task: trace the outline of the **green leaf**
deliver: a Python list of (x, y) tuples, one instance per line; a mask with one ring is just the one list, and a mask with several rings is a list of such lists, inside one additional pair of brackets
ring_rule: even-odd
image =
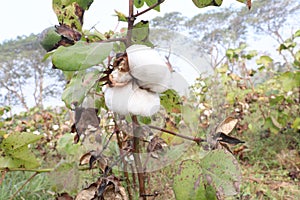
[(257, 65), (261, 65), (265, 67), (269, 67), (273, 62), (273, 59), (271, 57), (267, 56), (261, 56), (260, 58), (256, 60)]
[(161, 105), (165, 108), (168, 113), (180, 113), (181, 111), (181, 105), (182, 105), (180, 96), (178, 94), (175, 90), (172, 90), (170, 89), (161, 94), (160, 99)]
[(300, 66), (300, 50), (296, 52), (294, 57), (295, 57), (294, 63), (296, 66)]
[[(155, 0), (144, 0), (149, 7), (157, 3), (159, 1)], [(160, 6), (159, 5), (155, 7), (154, 10), (158, 11), (159, 13), (160, 11)]]
[(132, 41), (136, 44), (143, 44), (152, 47), (153, 45), (149, 40), (149, 35), (150, 31), (149, 26), (149, 21), (145, 21), (141, 20), (141, 21), (134, 25), (132, 32)]
[(209, 199), (211, 200), (216, 199), (216, 196), (214, 191), (208, 190), (204, 180), (203, 182), (202, 170), (201, 167), (196, 161), (192, 160), (185, 160), (180, 164), (179, 169), (177, 173), (174, 178), (173, 189), (177, 200), (205, 200)]
[(61, 137), (60, 138), (57, 143), (57, 150), (63, 155), (76, 155), (80, 154), (79, 149), (80, 151), (80, 144), (74, 144), (74, 135), (73, 135), (69, 133), (67, 134), (65, 134)]
[(87, 43), (82, 41), (78, 41), (75, 45), (67, 47), (61, 46), (56, 50), (52, 57), (52, 62), (55, 67), (64, 71), (74, 71), (83, 70), (96, 65), (103, 62), (108, 56), (113, 48), (113, 44), (111, 43)]
[(219, 73), (223, 74), (227, 72), (229, 68), (227, 64), (223, 64), (222, 66), (217, 68), (216, 71)]
[(298, 30), (294, 33), (293, 37), (295, 38), (296, 37), (300, 37), (300, 30)]
[(287, 92), (292, 90), (293, 88), (298, 87), (300, 86), (300, 72), (298, 71), (299, 72), (295, 71), (297, 72), (287, 72), (280, 74), (281, 75), (277, 77), (277, 81), (281, 84), (283, 91)]
[(134, 0), (134, 6), (137, 8), (141, 8), (144, 4), (144, 0)]
[(92, 4), (94, 0), (53, 0), (53, 4), (56, 4), (58, 6), (65, 7), (71, 5), (75, 2), (82, 8), (85, 10), (88, 10), (91, 5)]
[(49, 174), (49, 180), (52, 186), (52, 189), (57, 193), (63, 193), (65, 192), (70, 194), (73, 195), (77, 192), (79, 180), (79, 171), (76, 163), (74, 162), (70, 163), (66, 162), (62, 162), (57, 165), (57, 166), (54, 171)]
[(269, 101), (271, 106), (275, 106), (279, 104), (284, 100), (284, 96), (282, 95), (278, 95), (276, 96), (274, 97), (276, 98), (269, 98)]
[(219, 149), (218, 150), (214, 150), (209, 153), (201, 160), (200, 165), (203, 172), (203, 176), (208, 183), (209, 184), (214, 187), (214, 188), (221, 197), (234, 195), (238, 194), (240, 190), (241, 180), (241, 171), (238, 162), (232, 154), (223, 150)]
[(297, 117), (294, 121), (292, 125), (292, 127), (295, 131), (300, 130), (300, 117)]
[(41, 46), (47, 51), (49, 51), (53, 49), (56, 45), (62, 38), (62, 36), (56, 32), (56, 28), (53, 26), (52, 26), (42, 31), (42, 32), (39, 39), (40, 41)]
[(271, 133), (277, 134), (278, 133), (280, 129), (273, 123), (274, 119), (273, 121), (271, 117), (267, 117), (269, 118), (266, 118), (264, 125), (264, 128), (271, 131)]
[(83, 101), (92, 87), (93, 87), (99, 78), (100, 74), (100, 72), (96, 70), (91, 72), (86, 73), (85, 71), (81, 71), (76, 74), (71, 80), (69, 84), (66, 87), (62, 95), (62, 99), (65, 103), (68, 108), (70, 109), (74, 106), (71, 105), (80, 105)]
[(151, 119), (150, 117), (138, 116), (138, 121), (142, 124), (146, 124), (146, 125), (150, 124), (152, 120)]
[(28, 145), (37, 141), (41, 139), (42, 137), (43, 136), (32, 134), (33, 133), (23, 132), (24, 133), (14, 132), (16, 133), (9, 134), (7, 138), (4, 139), (0, 145), (0, 149), (4, 150), (3, 151), (2, 153), (3, 155), (0, 159), (0, 167), (3, 168), (7, 167), (10, 168), (26, 168), (26, 169), (38, 167), (40, 165), (38, 161), (32, 152), (28, 149)]
[(57, 16), (59, 23), (62, 24), (66, 25), (72, 28), (74, 28), (80, 31), (82, 30), (83, 20), (84, 11), (89, 9), (90, 6), (93, 2), (93, 0), (53, 0), (52, 6), (54, 11)]
[(115, 11), (117, 18), (118, 16), (118, 21), (120, 21), (127, 22), (127, 18), (126, 15), (121, 12), (120, 12), (116, 10)]
[(280, 44), (279, 49), (278, 49), (280, 53), (282, 50), (291, 49), (289, 48), (293, 48), (298, 44), (291, 39), (287, 39), (284, 43)]
[(1, 116), (6, 112), (8, 112), (12, 109), (8, 106), (3, 106), (5, 107), (0, 107), (0, 116)]
[(199, 8), (201, 8), (209, 6), (221, 6), (222, 2), (222, 0), (193, 0), (193, 3)]

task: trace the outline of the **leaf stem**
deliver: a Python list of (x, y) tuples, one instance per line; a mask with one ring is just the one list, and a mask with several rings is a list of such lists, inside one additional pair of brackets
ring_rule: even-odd
[(105, 40), (97, 41), (99, 43), (104, 43), (115, 42), (119, 42), (117, 41), (126, 43), (127, 39), (123, 37), (119, 38), (113, 38)]
[(201, 142), (205, 142), (207, 140), (200, 138), (187, 136), (176, 133), (163, 128), (157, 127), (152, 125), (148, 125), (149, 128), (158, 130), (172, 135), (183, 138), (184, 139), (190, 140), (195, 142), (199, 145)]

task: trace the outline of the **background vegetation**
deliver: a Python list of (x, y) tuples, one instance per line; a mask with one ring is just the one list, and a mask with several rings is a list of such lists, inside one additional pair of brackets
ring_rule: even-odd
[[(300, 37), (299, 22), (293, 20), (299, 14), (297, 1), (266, 1), (253, 2), (251, 12), (247, 8), (233, 11), (229, 8), (198, 15), (190, 19), (183, 16), (179, 13), (169, 13), (164, 16), (153, 19), (150, 23), (150, 42), (159, 47), (169, 47), (172, 40), (172, 50), (184, 56), (185, 48), (193, 49), (193, 54), (185, 56), (194, 61), (203, 72), (191, 88), (193, 95), (184, 109), (197, 108), (194, 115), (185, 120), (196, 124), (196, 137), (206, 137), (221, 120), (233, 114), (240, 119), (232, 135), (246, 142), (229, 148), (240, 165), (242, 174), (241, 189), (237, 195), (227, 198), (248, 199), (295, 199), (300, 196), (299, 184), (300, 170), (300, 136), (300, 75), (299, 71), (300, 63), (299, 39)], [(1, 81), (2, 101), (0, 129), (1, 154), (13, 157), (23, 165), (7, 168), (1, 166), (6, 161), (4, 156), (0, 159), (2, 176), (1, 181), (0, 199), (49, 199), (53, 198), (65, 199), (77, 196), (97, 182), (105, 170), (104, 160), (96, 158), (100, 165), (94, 169), (88, 170), (91, 164), (91, 150), (100, 150), (109, 142), (105, 156), (116, 159), (117, 155), (118, 139), (110, 139), (111, 131), (115, 128), (116, 120), (123, 121), (104, 111), (101, 114), (99, 129), (84, 129), (85, 140), (74, 145), (74, 131), (70, 128), (74, 121), (71, 111), (63, 107), (45, 109), (43, 104), (47, 98), (61, 96), (61, 88), (66, 84), (65, 77), (60, 70), (52, 69), (49, 61), (40, 62), (45, 53), (36, 41), (37, 36), (32, 35), (1, 43)], [(180, 161), (191, 159), (198, 161), (204, 156), (207, 146), (204, 142), (199, 147), (195, 142), (172, 166), (167, 166), (148, 175), (147, 188), (148, 198), (163, 199), (174, 199), (178, 180), (178, 167), (190, 166), (194, 164)], [(179, 123), (176, 111), (164, 117), (160, 125), (168, 130), (188, 135)], [(273, 41), (268, 49), (255, 50), (255, 40), (269, 37)], [(4, 146), (13, 134), (18, 138), (21, 151), (12, 151)], [(138, 198), (137, 180), (131, 178), (131, 199)], [(130, 192), (127, 181), (112, 181), (115, 186)], [(169, 146), (175, 146), (181, 142), (169, 136), (163, 136)], [(27, 83), (33, 89), (34, 105), (29, 105)], [(14, 114), (9, 112), (17, 105), (22, 105), (26, 112)], [(209, 66), (201, 64), (202, 60), (196, 60), (199, 56), (209, 60)], [(122, 177), (126, 176), (114, 168), (114, 175)], [(140, 123), (148, 123), (147, 119), (139, 118)], [(75, 136), (79, 132), (83, 125), (78, 125)], [(207, 194), (206, 199), (216, 198)], [(88, 162), (83, 161), (86, 152)], [(55, 81), (47, 84), (49, 78)], [(103, 101), (96, 104), (103, 106)], [(124, 119), (128, 124), (131, 119)], [(27, 138), (26, 134), (35, 135)], [(107, 32), (112, 36), (116, 33)], [(64, 99), (69, 108), (68, 100)]]

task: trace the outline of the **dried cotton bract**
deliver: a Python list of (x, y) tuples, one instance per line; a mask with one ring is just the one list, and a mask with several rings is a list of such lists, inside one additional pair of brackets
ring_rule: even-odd
[(150, 116), (156, 113), (160, 107), (160, 99), (158, 93), (163, 92), (169, 88), (171, 77), (171, 73), (168, 67), (164, 61), (155, 50), (143, 45), (132, 45), (126, 50), (126, 54), (122, 57), (116, 59), (117, 64), (109, 76), (111, 82), (110, 87), (106, 87), (104, 91), (105, 95), (105, 102), (108, 108), (116, 113), (124, 115), (131, 114), (145, 116)]

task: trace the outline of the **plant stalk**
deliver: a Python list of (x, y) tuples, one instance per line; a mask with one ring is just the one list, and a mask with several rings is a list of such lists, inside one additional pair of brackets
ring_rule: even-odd
[(139, 191), (140, 197), (144, 200), (146, 200), (146, 196), (143, 195), (146, 194), (145, 189), (145, 181), (144, 179), (145, 175), (143, 171), (143, 168), (140, 157), (140, 136), (139, 131), (138, 129), (139, 125), (136, 115), (132, 116), (133, 130), (134, 137), (133, 140), (133, 148), (134, 155), (133, 153), (134, 159), (134, 160), (137, 172), (138, 179), (139, 185)]

